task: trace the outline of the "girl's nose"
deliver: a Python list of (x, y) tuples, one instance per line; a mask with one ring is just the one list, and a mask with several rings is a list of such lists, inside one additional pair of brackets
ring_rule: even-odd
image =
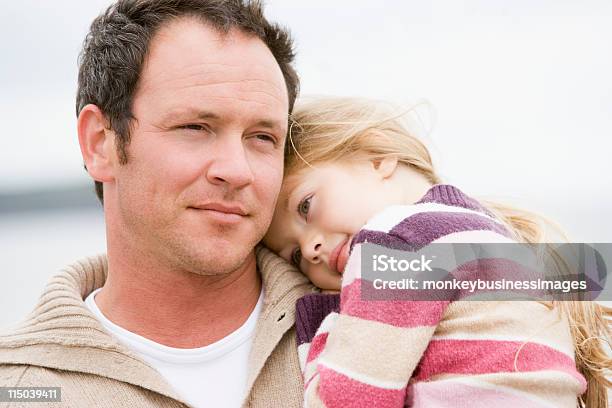
[(302, 247), (302, 255), (311, 263), (315, 264), (321, 262), (321, 254), (322, 246), (321, 239), (317, 237), (305, 243)]

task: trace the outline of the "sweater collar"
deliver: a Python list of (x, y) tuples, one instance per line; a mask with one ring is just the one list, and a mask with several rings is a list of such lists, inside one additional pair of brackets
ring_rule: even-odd
[[(177, 395), (160, 375), (131, 351), (108, 334), (86, 306), (83, 299), (96, 289), (104, 285), (107, 275), (108, 262), (105, 254), (81, 260), (67, 267), (51, 279), (32, 313), (10, 332), (0, 335), (0, 363), (25, 364), (98, 375), (139, 386), (181, 401)], [(295, 301), (303, 295), (313, 291), (313, 287), (305, 277), (291, 265), (262, 246), (257, 246), (256, 251), (258, 269), (262, 277), (264, 293), (264, 304), (258, 321), (249, 364), (249, 391), (267, 359), (286, 331), (293, 326), (295, 319)]]

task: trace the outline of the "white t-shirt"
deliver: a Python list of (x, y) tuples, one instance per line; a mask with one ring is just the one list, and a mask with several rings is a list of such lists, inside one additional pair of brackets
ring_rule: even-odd
[(239, 407), (244, 397), (246, 385), (248, 356), (251, 349), (256, 322), (260, 313), (263, 300), (263, 290), (252, 313), (242, 326), (224, 338), (205, 347), (190, 349), (173, 348), (160, 344), (129, 331), (115, 324), (104, 316), (95, 302), (95, 295), (101, 288), (91, 293), (84, 302), (108, 332), (157, 370), (186, 402), (194, 407)]

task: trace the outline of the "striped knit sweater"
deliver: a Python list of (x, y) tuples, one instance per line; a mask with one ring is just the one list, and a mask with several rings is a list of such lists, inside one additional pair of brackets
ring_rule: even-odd
[(366, 242), (397, 248), (409, 244), (417, 250), (431, 243), (446, 242), (512, 242), (507, 231), (485, 208), (453, 186), (436, 185), (415, 205), (390, 207), (373, 218), (352, 240), (350, 256), (343, 277), (341, 295), (309, 294), (298, 301), (296, 322), (300, 360), (305, 382), (305, 407), (348, 407), (457, 407), (486, 408), (576, 407), (577, 396), (585, 392), (586, 382), (575, 366), (573, 344), (567, 321), (556, 311), (538, 302), (520, 301), (366, 301), (361, 299), (361, 278), (360, 257), (361, 245)]

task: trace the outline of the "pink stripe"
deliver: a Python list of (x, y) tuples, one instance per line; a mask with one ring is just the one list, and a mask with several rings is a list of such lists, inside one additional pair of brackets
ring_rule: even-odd
[[(414, 374), (413, 381), (425, 381), (436, 375), (445, 373), (458, 374), (479, 374), (509, 372), (529, 372), (547, 370), (553, 370), (563, 372), (575, 378), (579, 383), (582, 389), (586, 390), (586, 382), (584, 378), (576, 369), (575, 362), (570, 356), (544, 345), (533, 343), (526, 343), (514, 341), (474, 340), (431, 340)], [(517, 370), (515, 370), (515, 356)]]
[(540, 408), (544, 406), (521, 395), (508, 393), (500, 388), (483, 388), (476, 386), (467, 385), (451, 381), (438, 382), (434, 381), (415, 384), (409, 387), (407, 400), (411, 402), (410, 407), (415, 408), (427, 408), (431, 407), (442, 408), (468, 407), (473, 408), (488, 408), (492, 407), (499, 408)]
[(329, 408), (362, 407), (366, 408), (375, 407), (385, 408), (386, 407), (399, 407), (404, 406), (405, 396), (405, 389), (397, 390), (392, 390), (380, 388), (357, 381), (326, 367), (319, 365), (318, 369), (320, 376), (320, 380), (318, 393), (325, 406)]
[(316, 335), (313, 339), (307, 357), (306, 364), (317, 358), (321, 353), (323, 351), (326, 344), (329, 332), (324, 332), (326, 333), (321, 333)]
[[(417, 301), (395, 300), (362, 300), (361, 287), (362, 281), (359, 279), (354, 281), (349, 285), (342, 288), (341, 297), (341, 313), (348, 315), (401, 327), (436, 326), (439, 322), (449, 302), (447, 301)], [(369, 283), (364, 281), (364, 285)], [(389, 292), (389, 296), (393, 295)]]

